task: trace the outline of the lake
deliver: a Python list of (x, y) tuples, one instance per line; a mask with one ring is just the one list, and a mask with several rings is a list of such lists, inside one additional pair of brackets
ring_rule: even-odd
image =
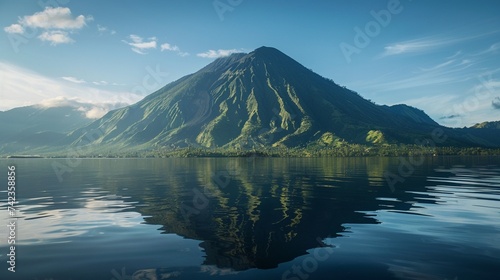
[[(497, 279), (500, 272), (500, 157), (431, 157), (424, 160), (396, 158), (251, 158), (120, 159), (1, 159), (0, 258), (1, 262), (0, 279), (113, 279), (289, 279)], [(7, 172), (10, 165), (16, 166), (16, 192), (15, 273), (8, 271), (9, 246), (6, 241), (10, 233), (7, 225), (13, 220), (7, 212)]]

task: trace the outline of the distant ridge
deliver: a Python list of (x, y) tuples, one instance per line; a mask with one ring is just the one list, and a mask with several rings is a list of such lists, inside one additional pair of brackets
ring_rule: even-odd
[(435, 126), (439, 126), (440, 125), (436, 122), (421, 110), (404, 104), (397, 104), (399, 105), (387, 106), (383, 106), (385, 107), (389, 110), (398, 115), (409, 118), (414, 121), (418, 123), (426, 124)]
[(470, 128), (481, 129), (500, 129), (500, 121), (494, 121), (490, 122), (484, 122), (476, 124)]
[(36, 105), (16, 108), (6, 111), (0, 113), (0, 153), (8, 154), (31, 153), (29, 150), (39, 146), (51, 146), (55, 145), (70, 132), (83, 126), (90, 124), (92, 120), (85, 117), (84, 113), (74, 107), (68, 106), (63, 106), (47, 107)]

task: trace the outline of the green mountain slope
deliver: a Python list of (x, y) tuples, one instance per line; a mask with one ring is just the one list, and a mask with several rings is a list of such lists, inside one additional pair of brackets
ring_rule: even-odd
[(411, 143), (416, 139), (428, 135), (437, 124), (421, 111), (410, 107), (401, 109), (373, 104), (356, 93), (316, 74), (274, 48), (262, 47), (248, 54), (234, 54), (228, 57), (218, 59), (199, 71), (171, 83), (134, 105), (111, 112), (88, 126), (71, 133), (69, 138), (73, 145), (83, 145), (89, 142), (110, 147), (140, 147), (177, 146), (232, 147), (251, 148), (269, 146), (301, 146), (329, 135), (352, 142), (366, 143), (369, 131), (378, 131), (384, 135), (385, 141)]

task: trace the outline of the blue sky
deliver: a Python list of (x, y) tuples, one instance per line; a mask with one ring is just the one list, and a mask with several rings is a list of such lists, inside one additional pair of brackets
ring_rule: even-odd
[(156, 89), (185, 75), (195, 72), (218, 57), (235, 52), (249, 52), (261, 46), (271, 46), (277, 48), (319, 74), (360, 93), (364, 97), (377, 103), (390, 105), (404, 103), (420, 108), (441, 124), (456, 127), (468, 126), (481, 121), (500, 120), (500, 1), (464, 1), (398, 0), (334, 1), (280, 0), (270, 1), (249, 0), (89, 1), (67, 0), (0, 1), (0, 110), (41, 103), (46, 105), (92, 103), (96, 106), (87, 116), (96, 118), (110, 109), (136, 102)]

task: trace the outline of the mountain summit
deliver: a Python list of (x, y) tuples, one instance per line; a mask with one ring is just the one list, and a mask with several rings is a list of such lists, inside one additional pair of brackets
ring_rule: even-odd
[(439, 126), (422, 111), (405, 105), (379, 106), (363, 98), (355, 92), (340, 86), (308, 69), (275, 48), (261, 47), (247, 54), (239, 53), (217, 59), (202, 69), (167, 85), (133, 105), (110, 112), (100, 119), (70, 134), (69, 138), (73, 145), (85, 145), (90, 138), (92, 143), (112, 147), (183, 147), (187, 146), (253, 148), (277, 146), (294, 147), (321, 142), (329, 145), (337, 139), (357, 143), (413, 143), (416, 139), (428, 137), (433, 129)]

